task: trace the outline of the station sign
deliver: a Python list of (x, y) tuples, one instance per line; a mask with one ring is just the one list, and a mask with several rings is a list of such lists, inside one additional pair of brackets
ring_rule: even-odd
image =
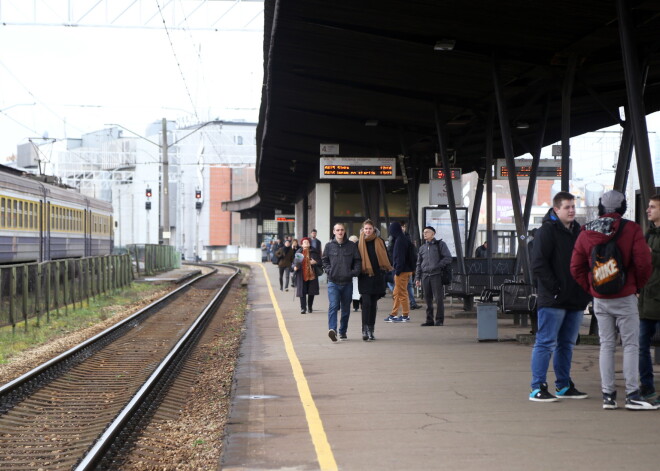
[(339, 155), (339, 144), (320, 144), (320, 154), (321, 156), (326, 155)]
[(396, 179), (396, 158), (390, 158), (350, 157), (322, 157), (320, 160), (320, 179)]
[[(561, 180), (563, 172), (560, 159), (540, 159), (537, 174), (537, 180)], [(521, 180), (529, 179), (531, 175), (532, 165), (532, 159), (515, 159), (515, 178)], [(494, 179), (507, 179), (509, 175), (509, 169), (506, 163), (506, 159), (497, 159), (496, 164), (496, 170)], [(568, 175), (570, 180), (572, 176), (572, 161), (569, 159)]]

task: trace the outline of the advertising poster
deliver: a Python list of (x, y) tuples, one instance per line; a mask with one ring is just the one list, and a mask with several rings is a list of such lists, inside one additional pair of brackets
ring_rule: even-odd
[[(432, 226), (436, 230), (435, 238), (443, 240), (447, 245), (453, 257), (456, 257), (456, 246), (452, 230), (450, 212), (448, 208), (439, 208), (425, 207), (423, 212), (424, 216), (423, 226)], [(467, 237), (467, 208), (457, 208), (457, 212), (459, 231), (462, 239), (461, 244), (464, 253)]]

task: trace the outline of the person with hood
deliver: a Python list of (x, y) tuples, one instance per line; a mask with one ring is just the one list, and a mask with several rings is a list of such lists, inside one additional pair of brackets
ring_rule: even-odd
[[(581, 286), (571, 277), (570, 268), (572, 252), (581, 227), (575, 220), (575, 198), (571, 193), (560, 191), (553, 197), (553, 206), (544, 217), (535, 239), (531, 256), (531, 269), (537, 285), (538, 328), (531, 358), (531, 370), (532, 376), (529, 400), (537, 402), (553, 402), (562, 399), (585, 399), (588, 395), (576, 389), (570, 375), (573, 350), (575, 345), (585, 309), (591, 299)], [(556, 378), (556, 396), (549, 393), (546, 378), (551, 356)]]
[(290, 272), (295, 253), (292, 249), (290, 240), (286, 239), (282, 247), (278, 248), (274, 255), (278, 258), (279, 279), (280, 291), (284, 289), (288, 291)]
[[(412, 258), (412, 243), (405, 235), (399, 222), (394, 222), (390, 224), (389, 233), (392, 237), (392, 255), (394, 271), (394, 276), (393, 305), (391, 313), (385, 320), (387, 322), (408, 322), (410, 319), (410, 302), (407, 289), (408, 281), (415, 269), (415, 262)], [(398, 315), (400, 308), (402, 312), (401, 316)]]
[(640, 332), (639, 339), (639, 360), (640, 386), (640, 394), (643, 400), (653, 403), (657, 403), (657, 396), (654, 384), (653, 363), (650, 349), (652, 340), (660, 323), (660, 193), (651, 197), (646, 212), (650, 225), (646, 237), (651, 254), (652, 264), (652, 273), (648, 282), (643, 288), (639, 297)]
[[(639, 317), (637, 293), (645, 286), (651, 274), (651, 255), (640, 226), (633, 221), (625, 220), (621, 217), (626, 211), (627, 205), (625, 197), (620, 191), (612, 190), (603, 194), (599, 201), (598, 210), (599, 218), (586, 224), (576, 242), (571, 261), (571, 274), (584, 290), (588, 290), (594, 298), (593, 307), (598, 323), (600, 342), (600, 350), (599, 361), (604, 409), (616, 409), (615, 362), (614, 356), (616, 348), (618, 327), (623, 348), (623, 373), (625, 380), (626, 399), (625, 408), (633, 410), (654, 410), (658, 407), (642, 399), (639, 390)], [(606, 243), (614, 238), (620, 253), (623, 272), (625, 276), (623, 285), (619, 291), (612, 294), (603, 294), (593, 286), (592, 257), (592, 250), (595, 246)]]
[(369, 218), (363, 222), (358, 243), (358, 248), (362, 261), (361, 272), (358, 277), (358, 288), (362, 298), (362, 340), (371, 341), (375, 340), (374, 332), (377, 313), (377, 301), (385, 295), (386, 283), (385, 274), (392, 270), (384, 241), (378, 236), (373, 222)]
[(300, 298), (301, 314), (308, 312), (312, 314), (314, 297), (319, 294), (319, 285), (318, 278), (315, 273), (314, 265), (321, 265), (321, 258), (319, 253), (311, 247), (309, 238), (305, 237), (301, 239), (302, 246), (294, 256), (293, 267), (296, 279), (296, 296)]
[[(361, 258), (356, 244), (347, 239), (344, 223), (336, 223), (333, 229), (334, 238), (325, 245), (322, 258), (323, 268), (327, 275), (329, 304), (328, 313), (328, 337), (335, 343), (339, 332), (339, 340), (347, 340), (347, 330), (349, 321), (353, 287), (352, 278), (359, 275), (361, 268)], [(341, 309), (341, 317), (338, 331), (337, 330), (337, 313)]]
[[(442, 282), (442, 272), (445, 267), (452, 263), (452, 256), (445, 242), (435, 238), (435, 229), (431, 226), (426, 226), (423, 230), (424, 243), (420, 249), (418, 255), (416, 267), (416, 284), (423, 287), (425, 301), (427, 306), (426, 311), (426, 322), (421, 324), (421, 326), (444, 326), (444, 286)], [(434, 318), (434, 298), (437, 305)]]

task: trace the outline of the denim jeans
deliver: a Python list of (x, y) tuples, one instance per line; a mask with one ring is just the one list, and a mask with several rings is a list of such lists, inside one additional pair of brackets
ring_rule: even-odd
[(341, 307), (341, 315), (339, 331), (340, 334), (346, 334), (351, 310), (353, 283), (339, 284), (328, 281), (328, 296), (329, 300), (328, 321), (329, 330), (330, 329), (337, 331), (337, 314)]
[(538, 311), (538, 329), (532, 353), (531, 364), (532, 376), (531, 389), (537, 389), (541, 383), (545, 383), (550, 360), (554, 352), (553, 363), (556, 379), (556, 387), (561, 389), (571, 383), (570, 373), (573, 349), (576, 342), (583, 316), (583, 310), (570, 310), (557, 308), (541, 307)]
[(640, 319), (639, 348), (639, 373), (641, 385), (649, 392), (655, 392), (653, 370), (653, 362), (650, 350), (651, 345), (651, 341), (660, 323), (660, 320), (650, 319)]

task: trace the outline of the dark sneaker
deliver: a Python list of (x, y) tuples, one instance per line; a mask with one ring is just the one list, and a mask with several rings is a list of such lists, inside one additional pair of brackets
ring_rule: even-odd
[(341, 341), (345, 341), (347, 340), (347, 336), (346, 333), (340, 333), (339, 336), (339, 340)]
[(392, 316), (390, 315), (383, 320), (386, 322), (390, 322), (390, 323), (394, 322), (398, 322), (398, 317), (396, 316)]
[(426, 322), (421, 324), (421, 326), (433, 326), (436, 325), (432, 322), (428, 322), (428, 321)]
[(603, 398), (603, 409), (612, 410), (617, 409), (618, 407), (616, 400), (616, 391), (612, 393), (607, 393), (603, 392), (602, 394)]
[(556, 388), (556, 397), (560, 399), (566, 398), (567, 399), (585, 399), (589, 396), (585, 393), (581, 392), (575, 388), (573, 381), (569, 381), (569, 386), (561, 388)]
[(657, 402), (658, 396), (656, 392), (653, 388), (649, 388), (642, 385), (639, 392), (642, 399), (643, 400), (652, 403)]
[(438, 326), (442, 326), (445, 324), (442, 322), (437, 322), (433, 325)]
[(337, 333), (334, 329), (330, 329), (328, 333), (329, 338), (333, 341), (331, 342), (337, 342)]
[(529, 397), (529, 401), (542, 402), (555, 402), (559, 400), (554, 396), (548, 392), (548, 387), (547, 383), (542, 383), (538, 388), (531, 390)]
[(631, 410), (657, 410), (660, 406), (653, 404), (642, 399), (638, 391), (634, 391), (636, 392), (631, 393), (626, 396), (626, 403), (625, 408)]
[(412, 310), (416, 310), (421, 308), (421, 306), (416, 304), (415, 305), (411, 305), (410, 308)]
[(301, 309), (300, 313), (302, 314), (306, 314), (306, 310), (305, 309)]
[(411, 316), (398, 316), (399, 322), (409, 322), (411, 320), (410, 317)]
[(307, 311), (308, 313), (312, 313), (313, 311), (312, 307), (308, 307)]

